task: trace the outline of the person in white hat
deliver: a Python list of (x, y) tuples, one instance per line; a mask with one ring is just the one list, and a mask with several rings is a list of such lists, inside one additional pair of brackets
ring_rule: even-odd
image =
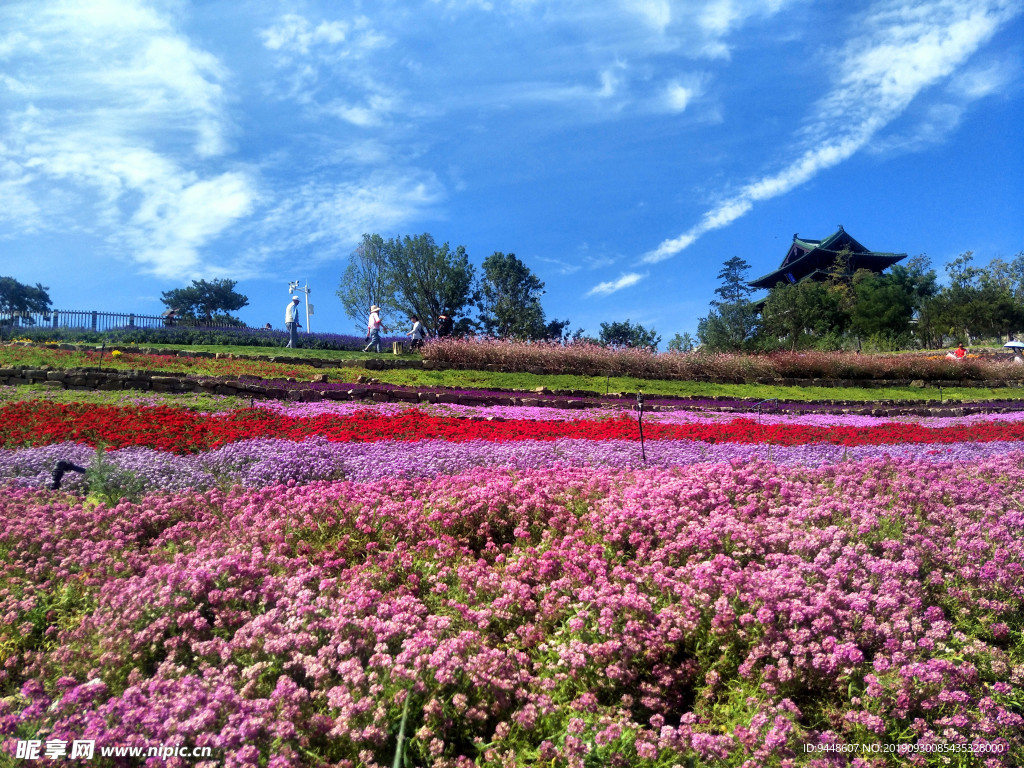
[(289, 340), (285, 348), (296, 348), (299, 346), (297, 329), (301, 327), (298, 322), (299, 300), (299, 296), (292, 296), (291, 300), (286, 307), (285, 321), (285, 325), (289, 333)]
[(383, 325), (380, 315), (380, 307), (376, 305), (371, 305), (367, 328), (367, 337), (368, 343), (363, 352), (369, 351), (371, 347), (375, 347), (377, 354), (382, 352), (381, 331), (387, 332), (388, 328)]

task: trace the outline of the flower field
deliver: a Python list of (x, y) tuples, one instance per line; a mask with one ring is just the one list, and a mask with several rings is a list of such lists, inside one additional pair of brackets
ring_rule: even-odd
[[(151, 758), (148, 765), (353, 766), (421, 766), (1020, 766), (1024, 761), (1024, 414), (895, 419), (819, 414), (757, 416), (686, 411), (645, 414), (642, 448), (635, 413), (619, 410), (348, 403), (275, 403), (210, 414), (158, 405), (71, 405), (38, 400), (0, 404), (0, 737), (11, 756), (19, 741), (95, 739), (97, 746), (170, 744), (212, 748), (214, 759)], [(55, 490), (45, 488), (59, 459), (88, 467)], [(96, 752), (92, 765), (140, 765)]]

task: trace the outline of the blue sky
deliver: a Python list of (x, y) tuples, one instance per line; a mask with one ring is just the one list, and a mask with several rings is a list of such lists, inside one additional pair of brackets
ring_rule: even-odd
[(815, 2), (808, 0), (494, 0), (308, 0), (304, 2), (264, 0), (6, 0), (0, 11), (0, 273), (47, 285), (56, 308), (160, 312), (159, 293), (198, 278), (233, 277), (251, 301), (240, 316), (251, 323), (282, 325), (289, 279), (309, 280), (314, 307), (313, 330), (348, 332), (356, 327), (334, 295), (347, 259), (364, 231), (389, 236), (423, 233), (465, 248), (476, 265), (494, 251), (515, 252), (546, 284), (547, 314), (596, 334), (601, 322), (628, 319), (655, 327), (666, 341), (706, 314), (723, 260), (739, 255), (753, 266), (751, 278), (776, 269), (794, 234), (823, 239), (840, 225), (872, 250), (928, 254), (937, 268), (967, 249), (983, 262), (1024, 251), (1024, 4), (1023, 0)]

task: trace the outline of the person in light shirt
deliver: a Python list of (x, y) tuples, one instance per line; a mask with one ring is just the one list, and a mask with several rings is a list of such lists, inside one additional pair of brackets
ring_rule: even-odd
[(371, 305), (367, 326), (367, 337), (368, 343), (363, 352), (369, 351), (373, 346), (378, 354), (382, 351), (381, 331), (387, 332), (388, 328), (383, 325), (380, 315), (380, 307), (376, 305)]
[(422, 347), (424, 339), (425, 333), (424, 327), (416, 315), (412, 315), (410, 318), (412, 325), (412, 329), (405, 334), (410, 337), (411, 341), (410, 345), (413, 350)]
[(289, 340), (285, 348), (296, 348), (299, 346), (297, 329), (300, 327), (298, 321), (298, 309), (300, 300), (298, 296), (293, 296), (286, 308), (285, 321), (285, 325), (289, 333)]

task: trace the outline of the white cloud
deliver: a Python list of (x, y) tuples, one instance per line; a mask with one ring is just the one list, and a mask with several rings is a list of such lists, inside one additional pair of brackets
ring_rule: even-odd
[(598, 96), (603, 99), (609, 98), (615, 95), (620, 86), (620, 76), (616, 70), (625, 68), (625, 64), (619, 63), (613, 68), (608, 68), (601, 72), (600, 77), (601, 86), (597, 92)]
[(309, 53), (311, 48), (319, 45), (334, 46), (344, 43), (351, 28), (349, 23), (341, 21), (321, 22), (315, 26), (304, 17), (292, 13), (282, 17), (276, 26), (264, 30), (261, 34), (265, 46), (271, 50), (278, 50), (305, 55)]
[(676, 113), (685, 111), (692, 100), (697, 94), (694, 89), (683, 85), (677, 81), (672, 81), (666, 87), (663, 98), (665, 107), (668, 111)]
[(672, 8), (668, 0), (624, 0), (624, 7), (638, 15), (656, 29), (660, 31), (668, 27), (672, 19)]
[[(705, 233), (728, 225), (750, 210), (754, 203), (779, 196), (854, 155), (874, 140), (879, 131), (904, 112), (917, 95), (949, 77), (1005, 23), (1020, 12), (1019, 3), (999, 0), (969, 4), (948, 0), (913, 4), (903, 1), (878, 3), (862, 18), (854, 20), (855, 27), (866, 32), (850, 40), (840, 55), (835, 87), (815, 107), (802, 132), (797, 157), (779, 171), (749, 183), (704, 214), (700, 222), (680, 236), (665, 241), (642, 258), (645, 263), (658, 263), (684, 250)], [(987, 85), (961, 89), (965, 100), (991, 92)], [(723, 1), (719, 12), (726, 13), (729, 2)]]
[[(179, 188), (160, 193), (149, 194), (144, 205), (137, 210), (131, 221), (139, 259), (150, 265), (150, 270), (158, 276), (172, 278), (185, 274), (199, 274), (201, 265), (199, 249), (235, 222), (249, 214), (255, 202), (251, 182), (244, 174), (230, 172), (210, 179), (198, 180)], [(201, 270), (208, 275), (211, 270)]]
[(699, 14), (698, 20), (699, 26), (716, 37), (724, 36), (737, 22), (741, 17), (741, 10), (735, 0), (714, 0), (706, 5)]
[[(261, 31), (264, 47), (275, 54), (276, 64), (281, 73), (282, 81), (267, 87), (278, 98), (295, 100), (310, 107), (315, 114), (331, 116), (358, 127), (378, 127), (402, 106), (397, 90), (379, 83), (380, 76), (370, 59), (376, 50), (390, 45), (389, 38), (374, 28), (372, 21), (366, 16), (315, 22), (295, 13), (282, 16), (275, 25)], [(332, 91), (331, 96), (325, 100), (321, 94)]]
[(31, 176), (27, 175), (16, 176), (0, 171), (0, 222), (6, 221), (16, 223), (21, 231), (32, 233), (38, 231), (44, 225), (44, 219), (38, 206), (29, 192), (31, 180)]
[(18, 80), (9, 76), (0, 74), (0, 86), (19, 96), (27, 96), (32, 92), (25, 84)]
[(626, 288), (633, 286), (648, 276), (648, 273), (627, 273), (620, 276), (617, 280), (604, 282), (598, 284), (584, 295), (588, 297), (597, 295), (606, 296)]
[(283, 194), (278, 202), (260, 218), (260, 239), (272, 242), (277, 250), (302, 253), (315, 260), (335, 258), (340, 248), (348, 248), (366, 232), (389, 233), (414, 218), (423, 216), (444, 199), (444, 189), (432, 174), (410, 171), (404, 172), (376, 172), (363, 179), (333, 183), (308, 182)]
[(538, 256), (536, 260), (553, 265), (558, 268), (558, 273), (562, 275), (570, 275), (585, 269), (591, 271), (608, 267), (615, 263), (615, 258), (607, 253), (597, 252), (592, 252), (589, 243), (583, 242), (567, 260)]
[(643, 263), (657, 263), (665, 260), (673, 256), (688, 247), (700, 237), (703, 233), (697, 225), (689, 231), (677, 237), (663, 241), (656, 249), (646, 254), (643, 258)]
[(951, 81), (949, 90), (951, 95), (970, 101), (1001, 93), (1010, 86), (1013, 81), (1020, 76), (1021, 68), (1021, 62), (1017, 59), (1012, 60), (989, 62), (969, 68), (957, 74)]
[(66, 0), (47, 4), (15, 3), (0, 9), (0, 24), (16, 30), (0, 41), (0, 53), (6, 61), (5, 83), (17, 82), (6, 122), (0, 125), (0, 201), (19, 191), (27, 198), (19, 208), (4, 207), (0, 217), (28, 232), (43, 218), (52, 227), (95, 234), (154, 274), (170, 277), (203, 270), (202, 248), (254, 209), (257, 185), (248, 171), (213, 167), (209, 163), (229, 150), (234, 127), (229, 117), (225, 87), (230, 75), (215, 56), (196, 47), (178, 31), (172, 16), (141, 0)]
[(703, 5), (699, 5), (694, 9), (695, 25), (703, 34), (703, 43), (699, 49), (706, 58), (728, 58), (731, 52), (726, 39), (751, 19), (768, 17), (776, 14), (792, 0), (712, 0), (707, 0)]
[(380, 125), (393, 113), (399, 108), (400, 103), (397, 97), (378, 93), (368, 95), (362, 104), (350, 104), (338, 102), (334, 102), (324, 107), (324, 113), (336, 116), (353, 125), (361, 127), (370, 127)]

